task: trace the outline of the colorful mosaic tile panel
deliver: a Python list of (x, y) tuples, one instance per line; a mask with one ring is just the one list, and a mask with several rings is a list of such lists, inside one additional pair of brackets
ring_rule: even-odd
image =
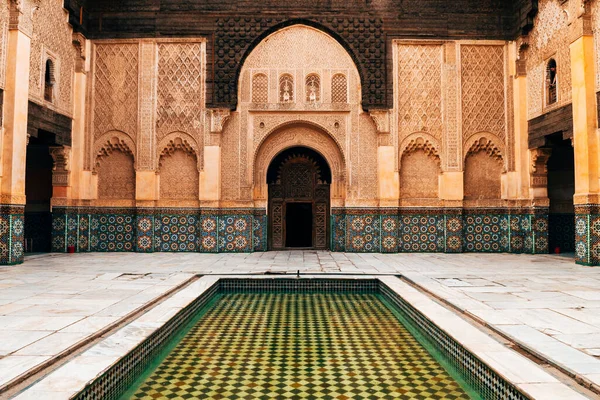
[(508, 215), (474, 215), (470, 214), (463, 217), (464, 250), (470, 252), (509, 252)]
[(262, 215), (254, 215), (253, 220), (253, 236), (254, 252), (263, 252), (268, 250), (267, 246), (267, 222), (268, 222), (266, 214)]
[(532, 253), (535, 254), (548, 254), (549, 250), (549, 220), (548, 215), (533, 215), (532, 220), (533, 241), (534, 247)]
[(66, 241), (67, 235), (66, 229), (67, 223), (66, 225), (67, 218), (66, 213), (55, 212), (52, 213), (52, 252), (67, 252), (67, 247)]
[(148, 253), (153, 251), (154, 237), (154, 229), (155, 219), (154, 215), (147, 213), (141, 215), (137, 215), (136, 220), (137, 233), (136, 242), (136, 252)]
[(596, 266), (600, 265), (600, 210), (598, 205), (588, 205), (586, 206), (576, 206), (575, 225), (575, 248), (576, 262), (583, 265)]
[(373, 214), (369, 214), (365, 215), (346, 215), (346, 251), (355, 252), (380, 252), (380, 219), (379, 215)]
[(445, 252), (450, 253), (461, 253), (463, 250), (463, 237), (462, 233), (463, 229), (463, 219), (462, 215), (444, 215), (445, 227)]
[(331, 226), (330, 230), (331, 234), (331, 251), (342, 252), (346, 251), (346, 218), (345, 214), (334, 214), (330, 216), (331, 220)]
[(253, 217), (250, 215), (225, 215), (218, 218), (218, 248), (219, 252), (251, 252), (253, 249)]
[(380, 251), (383, 253), (393, 253), (398, 252), (399, 240), (398, 234), (399, 226), (399, 219), (397, 215), (384, 215), (380, 217), (381, 219), (381, 247)]
[(161, 215), (154, 220), (157, 227), (158, 234), (156, 235), (158, 239), (155, 245), (156, 251), (167, 252), (193, 252), (197, 251), (197, 246), (199, 241), (198, 230), (198, 217), (195, 215)]
[(135, 216), (128, 214), (108, 214), (106, 215), (92, 215), (91, 222), (91, 251), (110, 252), (127, 252), (135, 250)]
[(364, 398), (424, 398), (469, 399), (468, 395), (459, 385), (398, 321), (392, 313), (374, 294), (249, 294), (225, 294), (203, 317), (164, 360), (129, 398), (312, 398), (335, 399)]
[(2, 206), (0, 210), (0, 265), (10, 265), (22, 263), (24, 259), (25, 220), (24, 217), (24, 208), (16, 206)]
[(443, 215), (401, 215), (399, 219), (400, 222), (399, 231), (400, 242), (399, 247), (399, 251), (404, 252), (437, 252), (444, 251), (445, 247), (445, 238), (444, 234), (445, 228), (445, 221)]

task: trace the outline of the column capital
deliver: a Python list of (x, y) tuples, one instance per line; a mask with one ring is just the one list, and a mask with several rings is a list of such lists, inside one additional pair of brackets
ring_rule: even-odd
[(390, 128), (391, 110), (387, 109), (373, 109), (368, 112), (376, 125), (378, 134), (383, 134), (385, 135), (390, 134)]
[(33, 15), (39, 8), (40, 0), (10, 0), (9, 9), (9, 30), (18, 30), (31, 37), (33, 33)]
[(78, 32), (74, 32), (72, 36), (72, 42), (77, 51), (75, 58), (76, 60), (75, 68), (77, 73), (86, 73), (86, 71), (87, 40), (83, 34)]
[(591, 11), (591, 5), (589, 0), (570, 0), (567, 12), (568, 17), (569, 33), (570, 42), (572, 43), (583, 36), (593, 36), (593, 31)]
[(222, 133), (222, 132), (227, 121), (230, 118), (231, 112), (229, 109), (223, 108), (218, 108), (216, 109), (210, 109), (208, 110), (210, 117), (210, 121), (211, 133)]
[(50, 154), (53, 160), (53, 177), (52, 175), (53, 186), (69, 186), (70, 163), (71, 151), (71, 147), (67, 146), (54, 146), (50, 148)]

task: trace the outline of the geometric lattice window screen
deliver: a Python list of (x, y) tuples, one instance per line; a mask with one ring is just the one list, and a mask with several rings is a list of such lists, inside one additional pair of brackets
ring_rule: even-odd
[(332, 79), (332, 103), (347, 103), (347, 80), (345, 75), (341, 74), (335, 74)]
[(320, 101), (320, 79), (318, 75), (314, 74), (311, 74), (306, 77), (306, 102), (316, 102)]
[(550, 105), (557, 102), (557, 64), (554, 59), (550, 59), (547, 64), (546, 71), (546, 105)]
[(260, 73), (253, 76), (252, 83), (252, 103), (268, 103), (268, 77), (264, 74)]
[(294, 101), (294, 84), (293, 77), (288, 74), (282, 74), (279, 80), (279, 101), (282, 103), (288, 103)]

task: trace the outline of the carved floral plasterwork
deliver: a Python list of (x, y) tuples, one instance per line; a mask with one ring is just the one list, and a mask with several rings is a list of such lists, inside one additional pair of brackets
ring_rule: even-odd
[(428, 132), (436, 138), (441, 139), (442, 131), (442, 45), (418, 45), (408, 44), (398, 46), (398, 127), (400, 140), (412, 133), (420, 131)]
[(592, 28), (594, 36), (595, 47), (596, 65), (596, 90), (600, 92), (600, 0), (596, 0), (591, 3), (592, 17)]
[[(335, 108), (332, 103), (332, 80), (338, 74), (343, 74), (346, 78), (346, 84), (351, 87), (359, 87), (360, 79), (355, 65), (347, 51), (335, 40), (319, 30), (303, 25), (295, 25), (288, 28), (283, 29), (269, 36), (254, 49), (245, 61), (241, 74), (240, 85), (242, 93), (240, 97), (243, 102), (251, 102), (253, 98), (262, 101), (266, 98), (272, 102), (281, 103), (279, 88), (280, 78), (286, 74), (292, 77), (294, 85), (290, 90), (293, 95), (290, 100), (280, 105), (287, 109), (305, 108), (310, 110)], [(319, 77), (320, 83), (320, 90), (313, 103), (306, 95), (306, 78), (312, 74)], [(261, 78), (260, 85), (256, 88), (262, 92), (258, 97), (250, 93), (253, 78), (258, 74), (264, 74), (267, 78), (267, 83)], [(347, 102), (351, 104), (360, 104), (360, 90), (350, 90)], [(268, 95), (263, 94), (265, 83), (268, 88)], [(304, 107), (305, 103), (311, 107)]]
[(108, 131), (115, 130), (124, 132), (135, 140), (138, 126), (138, 59), (139, 47), (137, 43), (103, 43), (95, 45), (94, 92), (94, 108), (93, 112), (94, 130), (94, 137), (98, 138)]
[(8, 39), (9, 10), (7, 1), (0, 4), (0, 87), (4, 89), (5, 85), (6, 62)]
[(480, 132), (488, 132), (494, 134), (504, 142), (506, 135), (505, 99), (505, 75), (504, 46), (484, 45), (461, 45), (462, 114), (463, 124), (463, 141), (467, 141), (472, 136)]
[[(539, 0), (539, 10), (534, 22), (534, 27), (529, 34), (528, 42), (529, 46), (526, 53), (528, 100), (528, 119), (532, 119), (541, 115), (549, 109), (561, 107), (571, 102), (571, 81), (569, 25), (567, 9), (568, 4), (557, 0)], [(551, 57), (557, 62), (557, 75), (558, 101), (550, 107), (546, 107), (545, 96), (546, 64)]]
[(29, 87), (31, 99), (43, 104), (44, 75), (47, 54), (56, 55), (55, 67), (60, 69), (56, 73), (57, 90), (54, 95), (57, 100), (52, 105), (65, 115), (72, 115), (72, 96), (73, 76), (75, 69), (76, 50), (72, 43), (72, 29), (68, 22), (68, 12), (64, 9), (62, 0), (41, 0), (36, 4), (37, 9), (33, 13), (33, 33), (31, 42), (30, 65), (30, 83)]
[(175, 131), (184, 131), (198, 137), (202, 132), (202, 115), (204, 94), (202, 68), (202, 43), (159, 43), (158, 48), (158, 73), (157, 96), (156, 129), (159, 140), (166, 135)]

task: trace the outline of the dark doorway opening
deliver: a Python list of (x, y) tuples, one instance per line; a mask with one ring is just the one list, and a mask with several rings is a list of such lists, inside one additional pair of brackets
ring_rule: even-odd
[(548, 176), (548, 196), (550, 201), (549, 220), (549, 249), (551, 253), (573, 253), (575, 250), (575, 218), (573, 200), (575, 189), (574, 153), (570, 138), (565, 140), (560, 133), (547, 137), (547, 145), (552, 148), (552, 152), (547, 164)]
[(295, 202), (286, 204), (286, 247), (293, 248), (311, 248), (313, 245), (313, 214), (312, 203)]
[(41, 133), (36, 137), (31, 137), (27, 146), (25, 188), (26, 195), (25, 218), (25, 252), (30, 253), (51, 252), (51, 230), (52, 226), (51, 203), (53, 189), (52, 184), (52, 178), (53, 160), (51, 156), (49, 143), (54, 141), (53, 136), (47, 137)]
[(320, 154), (313, 150), (305, 147), (294, 147), (283, 151), (273, 158), (267, 172), (267, 182), (269, 186), (269, 203), (268, 207), (269, 229), (269, 250), (280, 250), (288, 248), (300, 248), (327, 249), (329, 245), (329, 215), (331, 171), (326, 161)]

